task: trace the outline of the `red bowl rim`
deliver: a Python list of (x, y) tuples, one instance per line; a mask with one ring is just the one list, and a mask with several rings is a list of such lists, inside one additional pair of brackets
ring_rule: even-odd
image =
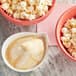
[(76, 8), (76, 4), (75, 6), (73, 6), (64, 12), (59, 18), (56, 25), (55, 30), (55, 35), (57, 43), (59, 47), (66, 56), (71, 60), (76, 62), (76, 59), (69, 54), (64, 47), (60, 40), (58, 39), (57, 34), (57, 28), (60, 21), (64, 16), (64, 14), (68, 13), (69, 12), (73, 9)]
[[(22, 20), (24, 21), (17, 19), (16, 19), (10, 16), (6, 13), (4, 11), (0, 6), (0, 12), (4, 17), (8, 18), (8, 20), (12, 21), (12, 22), (20, 24), (18, 23), (25, 23), (26, 26), (26, 23), (28, 27), (30, 24), (36, 24), (42, 21), (43, 20), (49, 15), (53, 8), (55, 4), (56, 0), (52, 0), (52, 5), (48, 12), (43, 16), (40, 17), (31, 21), (29, 20)], [(22, 24), (21, 26), (23, 26)]]

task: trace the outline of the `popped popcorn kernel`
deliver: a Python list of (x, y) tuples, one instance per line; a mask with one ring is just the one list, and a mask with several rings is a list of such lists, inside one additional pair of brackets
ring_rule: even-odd
[(4, 3), (0, 6), (5, 10), (8, 10), (9, 6), (9, 3)]
[(18, 19), (20, 16), (19, 12), (15, 12), (13, 16), (14, 18)]

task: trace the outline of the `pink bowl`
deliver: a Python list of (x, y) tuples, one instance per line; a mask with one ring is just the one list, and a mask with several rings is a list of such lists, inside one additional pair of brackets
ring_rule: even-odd
[(76, 6), (73, 6), (70, 8), (62, 14), (57, 23), (55, 31), (56, 37), (56, 38), (58, 45), (65, 54), (65, 55), (69, 57), (69, 59), (74, 60), (72, 61), (76, 61), (76, 59), (70, 55), (64, 47), (63, 44), (62, 44), (60, 39), (61, 35), (61, 30), (63, 26), (67, 20), (73, 18), (71, 17), (76, 17)]
[(22, 26), (23, 25), (28, 26), (34, 24), (36, 24), (44, 20), (51, 12), (55, 4), (55, 1), (57, 0), (52, 0), (52, 5), (48, 12), (47, 12), (45, 16), (43, 16), (31, 21), (27, 20), (19, 20), (14, 18), (10, 16), (0, 7), (0, 13), (8, 20), (17, 25), (21, 25)]

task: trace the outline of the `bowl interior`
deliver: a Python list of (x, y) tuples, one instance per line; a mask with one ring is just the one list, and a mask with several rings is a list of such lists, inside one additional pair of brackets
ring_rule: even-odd
[(40, 22), (46, 18), (51, 12), (53, 7), (54, 7), (55, 3), (56, 0), (52, 0), (52, 5), (49, 9), (49, 11), (44, 15), (46, 16), (42, 16), (36, 19), (29, 21), (31, 20), (22, 20), (16, 19), (11, 16), (9, 16), (0, 6), (0, 13), (8, 20), (16, 24), (21, 25), (19, 24), (24, 25), (29, 25), (36, 24)]
[(61, 35), (61, 30), (67, 20), (73, 18), (74, 17), (75, 19), (76, 15), (76, 6), (73, 6), (70, 8), (62, 14), (60, 18), (57, 23), (56, 30), (56, 38), (59, 46), (66, 55), (67, 53), (67, 57), (68, 55), (71, 59), (76, 60), (76, 59), (71, 56), (66, 50), (63, 45), (60, 39)]

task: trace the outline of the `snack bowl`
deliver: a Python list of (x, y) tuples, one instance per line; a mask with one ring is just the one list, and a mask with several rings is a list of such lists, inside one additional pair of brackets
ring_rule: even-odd
[(72, 7), (65, 11), (60, 17), (57, 23), (55, 30), (56, 42), (57, 40), (58, 45), (61, 49), (61, 51), (65, 53), (66, 56), (70, 59), (74, 61), (76, 61), (76, 58), (75, 58), (71, 55), (70, 54), (64, 46), (61, 40), (62, 33), (61, 32), (62, 28), (66, 22), (67, 21), (69, 20), (67, 19), (76, 18), (76, 6), (72, 6)]
[(0, 13), (8, 20), (13, 23), (17, 25), (19, 25), (24, 26), (22, 25), (27, 26), (39, 23), (40, 22), (47, 18), (52, 11), (55, 4), (55, 0), (52, 0), (52, 7), (51, 5), (47, 13), (43, 16), (41, 16), (38, 18), (31, 20), (24, 19), (24, 20), (19, 19), (15, 19), (15, 18), (7, 14), (1, 7), (0, 5)]

